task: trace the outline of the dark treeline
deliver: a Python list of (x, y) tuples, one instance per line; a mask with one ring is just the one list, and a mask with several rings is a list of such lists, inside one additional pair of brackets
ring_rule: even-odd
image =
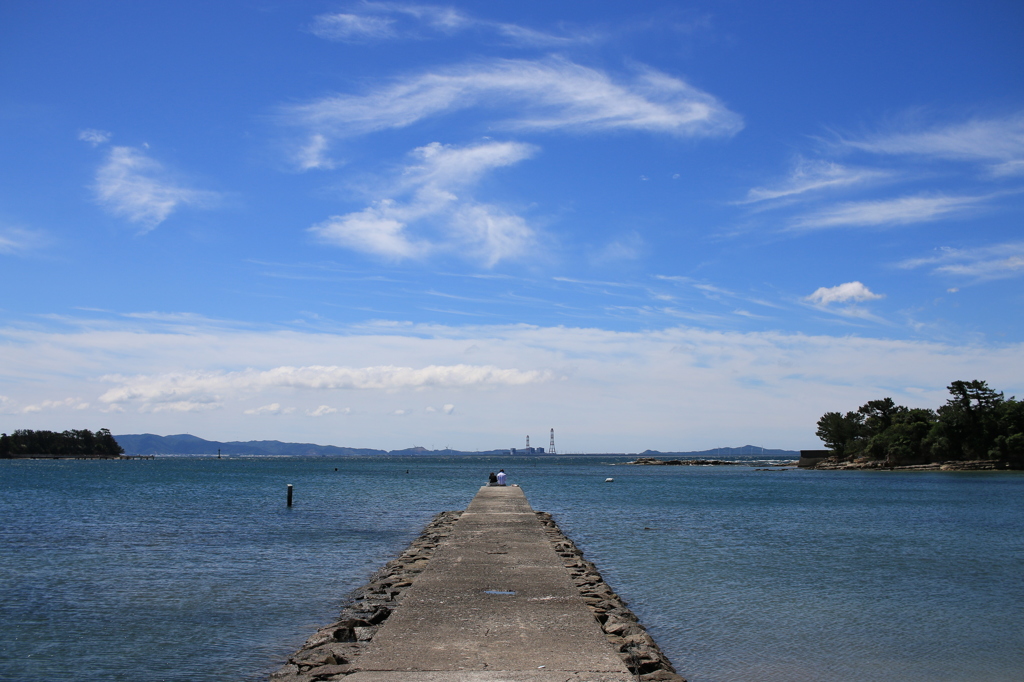
[(0, 434), (0, 459), (27, 455), (63, 455), (70, 456), (119, 455), (125, 452), (107, 429), (103, 428), (94, 433), (88, 430), (67, 430), (61, 433), (49, 431), (15, 430), (12, 435)]
[(1024, 402), (992, 390), (984, 381), (954, 381), (948, 388), (951, 395), (947, 402), (936, 410), (899, 406), (890, 398), (870, 401), (856, 410), (847, 413), (829, 412), (819, 418), (817, 436), (840, 458), (846, 460), (862, 459), (881, 460), (892, 465), (922, 464), (935, 462), (988, 459), (1000, 460), (1012, 468), (1024, 468)]

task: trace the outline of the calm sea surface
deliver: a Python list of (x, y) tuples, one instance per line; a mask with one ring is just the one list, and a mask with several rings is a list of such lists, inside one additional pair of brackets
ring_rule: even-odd
[[(1020, 681), (1024, 667), (1024, 474), (1012, 473), (769, 472), (747, 467), (613, 467), (614, 458), (165, 458), (148, 461), (0, 461), (0, 680), (228, 681), (265, 679), (317, 626), (333, 619), (346, 595), (408, 544), (437, 511), (465, 508), (488, 472), (503, 466), (536, 509), (550, 512), (636, 612), (677, 667), (691, 682), (776, 681)], [(295, 485), (295, 507), (284, 506), (288, 483)]]

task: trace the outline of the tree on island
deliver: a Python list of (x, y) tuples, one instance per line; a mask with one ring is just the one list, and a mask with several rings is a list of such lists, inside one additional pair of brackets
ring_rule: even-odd
[(9, 458), (17, 456), (42, 455), (62, 455), (71, 457), (104, 456), (122, 455), (124, 451), (107, 428), (103, 428), (94, 433), (86, 429), (80, 430), (67, 430), (61, 433), (49, 431), (16, 430), (10, 435), (5, 434), (0, 435), (0, 458)]
[(818, 420), (816, 434), (837, 457), (843, 460), (865, 459), (883, 461), (891, 466), (962, 460), (995, 459), (1012, 468), (1024, 468), (1024, 403), (990, 388), (985, 381), (954, 381), (948, 388), (952, 398), (936, 410), (899, 406), (890, 398), (870, 401), (854, 411), (844, 413), (828, 412)]

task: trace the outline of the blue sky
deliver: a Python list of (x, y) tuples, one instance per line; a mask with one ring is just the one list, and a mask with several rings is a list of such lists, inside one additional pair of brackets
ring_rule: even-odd
[(683, 450), (750, 443), (785, 448), (817, 447), (816, 418), (887, 394), (905, 405), (936, 407), (952, 380), (980, 378), (1009, 394), (1024, 394), (1024, 46), (1024, 7), (1014, 2), (806, 2), (494, 3), (301, 2), (97, 3), (7, 2), (0, 11), (0, 429), (109, 427), (116, 433), (190, 433), (217, 440), (274, 438), (367, 447), (489, 448), (542, 442), (554, 426), (562, 451)]

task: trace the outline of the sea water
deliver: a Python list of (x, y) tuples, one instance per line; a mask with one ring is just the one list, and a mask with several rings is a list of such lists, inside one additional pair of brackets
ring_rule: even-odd
[[(333, 620), (349, 592), (407, 545), (437, 511), (464, 508), (491, 471), (503, 467), (537, 510), (550, 511), (646, 625), (680, 672), (693, 682), (1020, 680), (1024, 664), (1024, 475), (1013, 472), (887, 472), (757, 471), (758, 467), (634, 467), (612, 457), (470, 458), (254, 458), (160, 457), (141, 461), (0, 461), (0, 679), (21, 682), (40, 680), (224, 681), (264, 679), (319, 626)], [(286, 485), (294, 485), (294, 507), (285, 507)]]

